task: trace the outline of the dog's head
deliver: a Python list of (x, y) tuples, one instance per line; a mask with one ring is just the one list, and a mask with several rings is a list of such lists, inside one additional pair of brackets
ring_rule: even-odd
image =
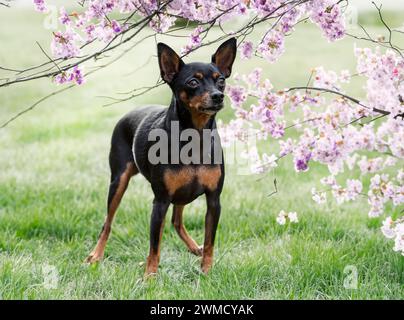
[(219, 47), (212, 57), (211, 63), (193, 63), (185, 64), (181, 58), (168, 46), (162, 43), (158, 43), (158, 57), (161, 75), (163, 79), (171, 88), (174, 94), (190, 112), (211, 115), (216, 113), (223, 108), (223, 104), (225, 84), (225, 79), (229, 77), (231, 73), (233, 63), (236, 56), (236, 38), (231, 38), (219, 46)]

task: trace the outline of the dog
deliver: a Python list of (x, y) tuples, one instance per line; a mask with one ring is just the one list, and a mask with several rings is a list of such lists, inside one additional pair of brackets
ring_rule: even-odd
[[(150, 182), (154, 197), (150, 225), (150, 250), (146, 261), (145, 276), (156, 274), (160, 259), (160, 246), (166, 213), (171, 203), (173, 206), (172, 222), (178, 234), (192, 254), (202, 256), (201, 269), (206, 275), (212, 267), (215, 236), (221, 211), (220, 199), (225, 175), (222, 151), (221, 161), (217, 162), (211, 154), (220, 143), (220, 139), (213, 139), (209, 136), (206, 140), (212, 144), (207, 150), (210, 161), (196, 163), (182, 160), (156, 164), (150, 161), (150, 152), (156, 142), (150, 140), (150, 132), (157, 130), (167, 134), (169, 146), (165, 149), (172, 160), (172, 146), (178, 145), (181, 150), (186, 142), (172, 136), (173, 123), (177, 125), (180, 134), (190, 129), (199, 132), (216, 129), (215, 115), (223, 108), (225, 81), (231, 74), (233, 64), (236, 57), (237, 45), (235, 38), (231, 38), (220, 45), (211, 58), (211, 63), (201, 63), (197, 62), (186, 64), (174, 50), (162, 43), (158, 43), (157, 50), (161, 77), (172, 90), (172, 99), (169, 107), (157, 106), (145, 106), (134, 110), (123, 117), (116, 125), (112, 135), (109, 158), (111, 177), (107, 205), (107, 215), (96, 246), (85, 261), (89, 263), (99, 262), (103, 257), (105, 248), (111, 229), (113, 219), (132, 176), (140, 173)], [(203, 246), (199, 246), (189, 235), (183, 224), (183, 212), (184, 206), (205, 193), (207, 206), (205, 221), (205, 237)], [(201, 160), (202, 156), (206, 156), (206, 151), (191, 157)], [(204, 144), (203, 137), (199, 136), (200, 142)]]

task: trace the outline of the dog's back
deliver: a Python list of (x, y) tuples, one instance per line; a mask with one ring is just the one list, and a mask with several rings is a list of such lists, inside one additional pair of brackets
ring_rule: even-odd
[[(159, 105), (147, 105), (135, 109), (128, 113), (119, 120), (114, 129), (111, 140), (111, 146), (109, 159), (111, 171), (113, 173), (119, 174), (124, 171), (128, 164), (129, 163), (135, 163), (132, 146), (133, 147), (134, 136), (136, 135), (141, 124), (148, 124), (147, 126), (143, 126), (143, 131), (151, 127), (154, 121), (162, 116), (166, 112), (167, 107)], [(143, 138), (147, 139), (147, 135)]]

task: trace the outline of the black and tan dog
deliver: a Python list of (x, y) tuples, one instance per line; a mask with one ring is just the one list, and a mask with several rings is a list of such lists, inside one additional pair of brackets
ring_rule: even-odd
[[(158, 59), (162, 78), (170, 87), (173, 93), (172, 101), (169, 107), (155, 106), (146, 106), (135, 110), (124, 116), (115, 127), (112, 137), (110, 155), (111, 181), (108, 198), (108, 213), (96, 246), (85, 261), (92, 263), (102, 259), (114, 216), (131, 177), (140, 172), (150, 183), (154, 194), (150, 231), (150, 249), (146, 264), (145, 276), (157, 272), (160, 254), (160, 245), (166, 213), (170, 204), (173, 204), (172, 221), (176, 230), (191, 252), (202, 257), (202, 272), (207, 273), (213, 264), (213, 251), (215, 236), (221, 210), (220, 197), (224, 180), (224, 161), (217, 162), (212, 155), (216, 144), (221, 144), (218, 140), (208, 138), (211, 145), (209, 152), (210, 162), (202, 161), (203, 152), (196, 157), (199, 162), (185, 164), (184, 161), (153, 164), (149, 158), (149, 152), (155, 141), (149, 141), (149, 134), (152, 130), (159, 129), (167, 133), (169, 145), (167, 148), (170, 160), (173, 155), (171, 145), (178, 144), (180, 150), (186, 142), (172, 137), (171, 130), (175, 122), (180, 132), (189, 128), (201, 133), (205, 129), (216, 130), (215, 114), (223, 108), (225, 78), (229, 77), (236, 54), (236, 40), (232, 38), (221, 45), (213, 56), (211, 63), (195, 63), (185, 64), (179, 56), (169, 47), (162, 43), (158, 43)], [(207, 210), (205, 224), (205, 238), (203, 247), (199, 247), (186, 231), (182, 220), (184, 206), (203, 194), (206, 195)], [(201, 146), (205, 143), (200, 134)]]

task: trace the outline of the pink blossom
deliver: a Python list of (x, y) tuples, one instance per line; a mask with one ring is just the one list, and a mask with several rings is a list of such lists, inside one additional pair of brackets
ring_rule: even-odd
[(343, 37), (345, 32), (345, 27), (344, 20), (343, 16), (340, 11), (340, 7), (336, 3), (336, 1), (330, 0), (313, 0), (308, 3), (308, 7), (311, 11), (310, 19), (318, 25), (319, 25), (323, 32), (326, 38), (330, 41), (334, 41)]
[(33, 0), (34, 5), (36, 10), (39, 12), (43, 13), (47, 13), (48, 11), (47, 5), (46, 4), (44, 0)]
[(77, 66), (74, 67), (74, 68), (70, 70), (66, 70), (55, 76), (54, 79), (55, 83), (60, 84), (66, 84), (64, 83), (74, 82), (79, 85), (83, 84), (85, 81), (83, 73), (81, 68)]
[(241, 58), (244, 59), (250, 59), (253, 53), (253, 43), (250, 41), (246, 41), (242, 43), (239, 49), (240, 49), (241, 54)]
[(239, 107), (246, 101), (247, 97), (247, 96), (246, 92), (244, 88), (240, 86), (228, 86), (227, 89), (227, 94), (228, 94), (232, 104), (235, 107)]
[(298, 217), (296, 212), (288, 212), (288, 213), (283, 210), (281, 210), (278, 215), (276, 219), (276, 222), (281, 225), (285, 225), (288, 220), (292, 223), (298, 223)]
[(120, 24), (116, 20), (112, 20), (111, 22), (111, 26), (114, 32), (116, 33), (120, 33), (122, 30), (122, 28)]
[(194, 29), (190, 35), (189, 42), (186, 46), (181, 49), (181, 54), (183, 55), (187, 54), (192, 50), (200, 46), (202, 40), (201, 35), (205, 30), (202, 26), (198, 26), (198, 27)]
[(61, 7), (60, 9), (60, 13), (59, 20), (61, 24), (68, 25), (71, 23), (71, 20), (69, 16), (64, 7)]
[(354, 179), (348, 179), (347, 182), (347, 200), (355, 200), (357, 197), (362, 191), (362, 182), (358, 180)]
[(272, 63), (276, 61), (284, 51), (284, 35), (278, 31), (274, 30), (274, 31), (269, 32), (258, 46), (257, 51), (262, 54), (262, 55), (267, 61)]
[(322, 204), (326, 202), (327, 198), (326, 196), (326, 192), (320, 192), (316, 190), (317, 189), (313, 187), (311, 190), (312, 196), (313, 201), (314, 201), (318, 204)]
[(71, 29), (67, 29), (64, 33), (60, 32), (55, 32), (51, 45), (52, 54), (56, 58), (69, 58), (77, 56), (80, 54), (80, 50), (79, 45), (81, 43), (81, 39), (79, 35)]

